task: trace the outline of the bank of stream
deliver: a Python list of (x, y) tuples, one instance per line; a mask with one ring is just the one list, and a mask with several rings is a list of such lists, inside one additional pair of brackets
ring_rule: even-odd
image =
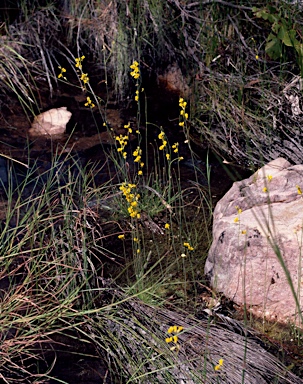
[[(41, 93), (44, 109), (66, 106), (73, 114), (65, 136), (59, 139), (53, 139), (46, 137), (28, 138), (30, 124), (20, 106), (16, 105), (9, 110), (2, 110), (0, 151), (3, 155), (0, 164), (0, 175), (3, 181), (1, 220), (3, 229), (7, 222), (7, 191), (12, 187), (11, 199), (18, 199), (19, 187), (26, 179), (26, 186), (22, 190), (22, 199), (36, 199), (43, 190), (48, 177), (58, 173), (59, 184), (63, 189), (66, 179), (61, 175), (67, 170), (72, 173), (72, 178), (78, 178), (83, 169), (92, 174), (89, 186), (90, 196), (82, 196), (82, 204), (75, 201), (74, 210), (80, 212), (86, 200), (89, 211), (88, 226), (96, 237), (97, 251), (93, 261), (97, 279), (103, 282), (109, 279), (122, 287), (132, 287), (129, 293), (151, 306), (168, 309), (171, 317), (174, 307), (207, 324), (207, 319), (222, 325), (223, 319), (230, 319), (229, 329), (244, 320), (244, 310), (234, 305), (230, 300), (211, 290), (203, 276), (204, 263), (211, 240), (211, 214), (216, 202), (231, 186), (233, 182), (251, 174), (251, 170), (228, 164), (208, 148), (201, 137), (196, 137), (189, 124), (187, 133), (179, 126), (178, 95), (160, 86), (153, 85), (144, 89), (147, 96), (141, 109), (149, 112), (138, 115), (137, 104), (131, 101), (123, 103), (122, 107), (113, 100), (108, 100), (105, 115), (101, 116), (99, 112), (83, 106), (86, 99), (82, 94), (68, 94), (68, 86), (50, 100)], [(53, 336), (53, 342), (46, 345), (45, 360), (48, 365), (55, 354), (53, 369), (49, 372), (49, 382), (107, 383), (118, 382), (119, 375), (110, 374), (106, 359), (97, 354), (93, 345), (78, 331), (62, 336), (59, 332)], [(132, 178), (136, 167), (132, 155), (138, 145), (138, 136), (131, 134), (125, 163), (116, 163), (114, 159), (117, 149), (115, 138), (111, 133), (126, 134), (123, 126), (129, 123), (134, 131), (139, 127), (144, 150), (142, 156), (144, 163), (145, 180), (140, 187), (139, 193), (148, 197), (136, 226), (141, 238), (140, 250), (143, 254), (142, 274), (138, 276), (138, 261), (133, 258), (134, 246), (133, 225), (116, 198), (123, 193), (115, 187), (113, 193), (107, 193), (105, 197), (95, 196), (93, 191), (112, 184), (116, 186), (124, 182), (119, 166)], [(244, 321), (251, 327), (258, 327), (256, 334), (262, 348), (272, 353), (297, 374), (302, 377), (302, 365), (303, 357), (300, 345), (299, 333), (291, 334), (291, 328), (249, 318)], [(175, 161), (169, 169), (164, 158), (160, 157), (157, 140), (162, 128), (171, 146), (178, 141), (180, 161)], [(161, 193), (170, 182), (176, 198), (169, 203)], [(11, 288), (3, 270), (0, 281), (2, 293)], [(183, 244), (188, 243), (188, 235), (194, 244), (194, 252), (185, 252)], [(168, 241), (168, 223), (171, 231), (181, 237), (173, 242)], [(12, 216), (9, 224), (13, 227), (18, 219)], [(103, 302), (110, 303), (108, 292)], [(176, 263), (176, 254), (182, 256)], [(285, 333), (279, 340), (279, 332)], [(40, 370), (47, 368), (41, 363)], [(55, 167), (54, 158), (59, 160)], [(133, 304), (133, 310), (139, 305)], [(29, 168), (32, 172), (28, 178)]]

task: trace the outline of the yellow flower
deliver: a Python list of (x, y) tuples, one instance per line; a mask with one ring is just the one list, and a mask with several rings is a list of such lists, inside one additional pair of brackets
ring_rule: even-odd
[(88, 106), (90, 106), (90, 108), (94, 108), (95, 106), (94, 102), (93, 104), (89, 96), (87, 98), (87, 102), (83, 105)]
[(183, 127), (184, 126), (184, 122), (179, 122), (179, 126)]
[(164, 229), (170, 229), (170, 224), (168, 223), (166, 223), (164, 227), (166, 228)]
[(126, 125), (124, 125), (124, 128), (128, 130), (128, 133), (132, 133), (132, 128), (130, 126), (130, 122)]
[(221, 369), (223, 365), (224, 361), (223, 359), (219, 359), (219, 363), (214, 367), (214, 370), (217, 371)]
[(178, 336), (174, 335), (174, 336), (169, 337), (165, 339), (166, 343), (170, 343), (172, 342), (176, 344), (177, 344), (178, 340)]
[(62, 76), (64, 75), (62, 74), (66, 72), (66, 69), (60, 66), (58, 67), (61, 71), (62, 72), (58, 75), (58, 79), (63, 78), (65, 80), (67, 80), (66, 77)]
[(236, 223), (240, 220), (239, 219), (237, 216), (234, 220), (235, 224)]
[(263, 193), (264, 191), (265, 193), (268, 191), (267, 187), (264, 187), (263, 189)]
[(135, 101), (137, 101), (138, 103), (139, 99), (139, 92), (137, 89), (135, 93), (136, 94), (135, 97)]
[(138, 79), (140, 77), (139, 64), (137, 61), (134, 61), (132, 65), (130, 65), (130, 68), (134, 71), (130, 72), (130, 75), (136, 79)]
[(137, 249), (137, 254), (139, 254), (141, 252), (140, 249)]
[(162, 140), (164, 139), (165, 135), (166, 134), (162, 131), (158, 136), (159, 139)]
[(169, 327), (168, 331), (166, 332), (170, 334), (173, 333), (180, 333), (184, 328), (181, 326), (175, 326), (177, 325)]
[(90, 81), (89, 80), (88, 74), (82, 73), (80, 78), (81, 82), (82, 80), (84, 84), (86, 84)]
[(267, 175), (267, 178), (269, 182), (272, 180), (273, 176), (271, 175)]
[(302, 192), (301, 188), (297, 185), (296, 184), (297, 191), (300, 196), (302, 193)]
[(125, 238), (125, 235), (123, 234), (119, 235), (118, 234), (118, 238), (122, 240)]
[(247, 233), (247, 231), (246, 230), (242, 230), (242, 232), (241, 232), (243, 235)]
[(188, 250), (193, 251), (194, 249), (188, 242), (184, 242), (184, 246), (188, 248)]
[(179, 143), (174, 143), (172, 146), (173, 151), (174, 153), (178, 153), (178, 149)]
[(257, 55), (255, 57), (257, 61), (259, 58), (259, 56)]
[(139, 176), (143, 175), (143, 171), (141, 170), (139, 170), (138, 173)]
[(168, 160), (170, 160), (170, 154), (166, 154), (167, 161)]
[(136, 61), (135, 60), (131, 66), (130, 64), (130, 68), (132, 69), (136, 69), (139, 65), (140, 64)]
[(242, 213), (242, 209), (240, 208), (238, 207), (240, 206), (237, 206), (235, 207), (239, 215), (240, 214)]
[(186, 108), (187, 102), (183, 100), (185, 99), (181, 98), (179, 100), (179, 106), (184, 110)]
[(85, 58), (84, 54), (83, 56), (82, 56), (79, 58), (75, 58), (76, 64), (75, 63), (76, 68), (82, 69), (82, 62)]

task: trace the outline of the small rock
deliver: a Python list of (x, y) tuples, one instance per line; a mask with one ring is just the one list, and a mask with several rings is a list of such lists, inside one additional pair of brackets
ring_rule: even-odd
[(63, 135), (66, 130), (66, 125), (70, 119), (73, 114), (67, 110), (67, 107), (63, 107), (59, 108), (55, 108), (42, 113), (40, 115), (36, 116), (28, 133), (32, 136), (54, 136), (58, 137)]

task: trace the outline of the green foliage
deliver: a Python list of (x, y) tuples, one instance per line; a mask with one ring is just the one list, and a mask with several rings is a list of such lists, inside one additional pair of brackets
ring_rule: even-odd
[(267, 21), (272, 24), (271, 28), (272, 30), (267, 39), (265, 50), (269, 57), (275, 60), (282, 58), (283, 48), (283, 44), (287, 47), (293, 47), (298, 55), (298, 63), (301, 73), (302, 78), (303, 76), (303, 49), (302, 38), (299, 27), (295, 28), (293, 24), (293, 20), (288, 17), (281, 14), (281, 10), (278, 11), (275, 7), (269, 6), (267, 8), (261, 9), (254, 7), (252, 9), (256, 17), (261, 18)]

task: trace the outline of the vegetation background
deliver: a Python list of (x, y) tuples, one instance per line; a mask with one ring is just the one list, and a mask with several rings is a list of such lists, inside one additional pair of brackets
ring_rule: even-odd
[[(214, 204), (207, 150), (224, 160), (251, 170), (281, 155), (296, 164), (302, 163), (302, 146), (303, 4), (299, 1), (254, 1), (102, 0), (12, 1), (6, 0), (1, 3), (0, 50), (0, 105), (3, 122), (19, 105), (29, 121), (66, 90), (83, 93), (86, 109), (93, 115), (97, 132), (112, 132), (108, 119), (108, 107), (114, 103), (134, 111), (136, 117), (131, 123), (125, 122), (123, 134), (115, 132), (114, 146), (101, 148), (107, 158), (102, 166), (110, 176), (104, 183), (97, 183), (100, 165), (82, 164), (75, 152), (54, 148), (50, 166), (42, 171), (39, 162), (31, 159), (31, 143), (24, 141), (24, 150), (29, 154), (28, 162), (8, 156), (10, 171), (3, 185), (2, 204), (5, 217), (1, 222), (0, 273), (0, 334), (1, 342), (0, 379), (7, 383), (24, 382), (32, 383), (71, 382), (60, 370), (60, 358), (69, 362), (78, 381), (97, 371), (97, 382), (110, 383), (178, 383), (232, 383), (269, 382), (303, 382), (290, 371), (290, 367), (302, 378), (302, 365), (289, 362), (283, 348), (267, 347), (279, 356), (266, 355), (261, 359), (256, 334), (247, 330), (250, 318), (244, 315), (244, 323), (215, 315), (213, 309), (222, 302), (203, 279), (203, 266), (211, 240), (211, 215)], [(148, 92), (160, 82), (165, 83), (176, 99), (176, 125), (181, 138), (171, 142), (168, 128), (148, 119)], [(182, 185), (180, 141), (187, 143), (187, 153), (196, 177), (190, 187)], [(300, 349), (302, 334), (299, 329), (268, 326), (281, 344), (292, 339)], [(152, 149), (154, 162), (148, 165), (148, 143), (143, 135), (152, 127), (155, 139)], [(197, 166), (197, 154), (205, 154), (204, 184)], [(8, 135), (17, 136), (15, 127), (10, 126)], [(207, 305), (201, 298), (206, 291), (210, 298)], [(296, 359), (302, 363), (302, 354)]]

